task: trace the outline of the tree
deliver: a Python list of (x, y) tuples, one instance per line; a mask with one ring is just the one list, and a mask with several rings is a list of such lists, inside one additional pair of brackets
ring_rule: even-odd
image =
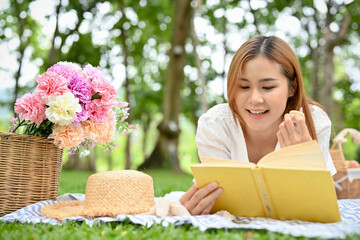
[(185, 42), (188, 36), (190, 26), (191, 12), (191, 0), (175, 0), (174, 19), (173, 34), (171, 44), (171, 48), (169, 52), (169, 61), (166, 74), (165, 81), (163, 103), (163, 119), (158, 127), (160, 134), (152, 154), (139, 167), (139, 169), (144, 169), (158, 167), (172, 168), (180, 172), (180, 169), (177, 148), (178, 148), (178, 140), (180, 132), (179, 123), (179, 117), (181, 102), (180, 93), (182, 86), (184, 75), (183, 69), (185, 58)]
[[(6, 45), (7, 49), (9, 49), (9, 54), (16, 56), (16, 60), (18, 64), (16, 71), (13, 76), (15, 82), (12, 96), (1, 104), (9, 105), (12, 112), (14, 115), (14, 107), (16, 99), (29, 87), (20, 85), (20, 79), (23, 73), (24, 62), (32, 59), (35, 55), (39, 53), (37, 46), (39, 43), (39, 39), (41, 35), (39, 30), (41, 25), (30, 15), (29, 5), (34, 1), (26, 1), (22, 3), (15, 1), (9, 1), (7, 8), (0, 9), (0, 18), (2, 22), (2, 29), (0, 32), (0, 37), (2, 45)], [(10, 45), (10, 42), (14, 43), (18, 43), (15, 49)], [(25, 56), (25, 52), (28, 52), (27, 56)], [(4, 69), (1, 66), (0, 69)], [(6, 69), (4, 71), (10, 71)], [(4, 3), (5, 7), (6, 3)]]

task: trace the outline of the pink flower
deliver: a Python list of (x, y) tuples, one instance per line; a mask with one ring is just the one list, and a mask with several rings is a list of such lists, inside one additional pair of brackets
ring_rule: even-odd
[(107, 106), (111, 108), (117, 103), (115, 99), (116, 95), (117, 94), (115, 89), (111, 83), (104, 78), (99, 78), (101, 79), (95, 79), (92, 81), (90, 86), (91, 90), (91, 95), (97, 94), (100, 95), (100, 99), (93, 99), (92, 102), (97, 105), (102, 107), (103, 106)]
[(55, 124), (57, 125), (54, 125), (52, 134), (48, 137), (54, 139), (54, 143), (60, 147), (61, 148), (65, 148), (63, 149), (69, 150), (74, 147), (76, 147), (85, 140), (84, 137), (84, 131), (81, 125), (76, 126), (72, 124), (68, 125), (62, 125), (64, 126), (59, 125)]
[(125, 102), (119, 101), (116, 105), (118, 106), (116, 107), (123, 108), (121, 107), (126, 107), (130, 104), (127, 102)]
[(89, 81), (92, 81), (96, 79), (105, 79), (105, 78), (104, 74), (99, 70), (102, 69), (98, 66), (99, 67), (95, 68), (91, 65), (89, 64), (84, 67), (83, 72), (86, 77)]
[(12, 117), (11, 122), (14, 123), (18, 120), (16, 117)]
[(56, 65), (60, 65), (69, 67), (76, 72), (79, 76), (84, 77), (85, 77), (84, 73), (83, 73), (81, 68), (78, 64), (70, 62), (65, 61), (61, 61), (56, 64)]
[(60, 63), (57, 63), (48, 69), (47, 72), (53, 72), (58, 74), (62, 76), (68, 80), (75, 77), (76, 76), (78, 76), (77, 72), (70, 67), (71, 66), (64, 65)]
[(88, 111), (86, 109), (86, 104), (80, 103), (81, 107), (82, 107), (82, 111), (81, 112), (77, 112), (76, 115), (76, 119), (75, 117), (74, 123), (78, 124), (79, 123), (83, 121), (86, 121), (88, 118)]
[(40, 102), (45, 103), (47, 102), (49, 97), (55, 95), (61, 95), (66, 92), (69, 91), (67, 87), (68, 84), (67, 79), (60, 75), (54, 72), (49, 71), (37, 77), (36, 80), (38, 84), (35, 90), (35, 94)]
[(39, 102), (34, 94), (30, 94), (28, 93), (24, 95), (21, 98), (16, 100), (15, 107), (15, 111), (20, 117), (25, 119), (27, 120), (31, 120), (31, 123), (36, 123), (38, 127), (46, 118), (45, 112), (46, 108), (46, 105)]
[(95, 122), (104, 122), (108, 117), (108, 113), (111, 108), (112, 107), (106, 106), (99, 106), (93, 101), (89, 102), (91, 103), (86, 104), (86, 109), (88, 116), (89, 119)]

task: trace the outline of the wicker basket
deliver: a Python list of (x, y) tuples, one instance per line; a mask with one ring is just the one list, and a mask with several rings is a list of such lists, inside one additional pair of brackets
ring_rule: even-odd
[(334, 142), (330, 150), (329, 150), (333, 160), (337, 172), (333, 177), (335, 183), (336, 189), (337, 199), (341, 199), (360, 198), (360, 179), (356, 179), (351, 182), (348, 179), (348, 168), (346, 167), (344, 154), (342, 148), (342, 143), (340, 142)]
[(41, 137), (19, 134), (0, 132), (0, 216), (4, 215), (36, 202), (51, 199), (55, 199), (58, 193), (59, 180), (60, 176), (62, 156), (63, 151), (53, 144), (53, 140)]

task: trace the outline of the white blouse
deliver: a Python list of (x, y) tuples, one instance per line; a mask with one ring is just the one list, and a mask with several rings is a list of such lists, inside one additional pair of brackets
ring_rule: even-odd
[[(215, 106), (210, 109), (199, 118), (196, 135), (196, 143), (198, 150), (198, 156), (205, 156), (249, 162), (246, 144), (243, 132), (241, 127), (235, 123), (235, 122), (229, 106), (226, 102), (225, 104), (220, 104)], [(336, 170), (329, 152), (329, 143), (331, 131), (331, 121), (325, 112), (320, 108), (312, 104), (310, 108), (314, 120), (318, 141), (324, 154), (327, 170), (328, 168), (333, 176), (336, 172)], [(280, 145), (278, 141), (276, 148), (274, 150), (280, 149)]]

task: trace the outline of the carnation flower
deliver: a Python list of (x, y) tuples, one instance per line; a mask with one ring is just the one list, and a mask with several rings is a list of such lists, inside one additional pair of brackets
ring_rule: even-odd
[(67, 79), (69, 79), (74, 77), (78, 75), (76, 71), (74, 70), (69, 66), (61, 64), (62, 63), (58, 63), (54, 65), (47, 70), (48, 72), (52, 72), (57, 73), (57, 74), (62, 76)]
[(77, 125), (79, 123), (87, 120), (89, 116), (88, 111), (86, 109), (86, 105), (84, 103), (80, 103), (81, 107), (82, 107), (82, 111), (77, 113), (76, 112), (76, 117), (74, 121)]
[(90, 103), (86, 104), (86, 111), (87, 109), (89, 119), (95, 122), (103, 122), (107, 119), (109, 110), (111, 109), (111, 106), (98, 106), (95, 101), (91, 101)]
[(107, 113), (108, 117), (105, 122), (100, 122), (86, 121), (82, 123), (83, 129), (84, 127), (85, 138), (97, 144), (101, 144), (102, 145), (106, 143), (110, 142), (114, 140), (116, 127), (116, 122), (115, 113), (111, 110)]
[(86, 103), (90, 102), (91, 98), (90, 88), (89, 83), (87, 79), (83, 77), (75, 75), (76, 76), (71, 76), (69, 79), (68, 88), (74, 95), (75, 97), (79, 99), (80, 103)]
[(46, 106), (38, 101), (35, 95), (27, 93), (28, 94), (23, 95), (21, 98), (16, 100), (15, 107), (15, 111), (20, 117), (31, 121), (31, 123), (36, 123), (38, 127), (46, 118), (45, 111)]
[(52, 122), (61, 125), (67, 125), (73, 122), (75, 118), (77, 113), (82, 111), (82, 108), (80, 104), (79, 105), (79, 101), (71, 92), (67, 92), (62, 95), (58, 96), (51, 96), (48, 101), (47, 106), (48, 104), (48, 107), (45, 112), (47, 118)]
[(64, 93), (68, 91), (67, 84), (67, 79), (60, 75), (54, 72), (49, 71), (37, 77), (36, 80), (38, 84), (35, 90), (35, 96), (37, 96), (39, 101), (43, 103), (47, 103), (49, 97), (52, 96), (62, 95)]
[(106, 79), (100, 78), (102, 79), (94, 79), (91, 83), (90, 85), (91, 89), (91, 93), (92, 95), (97, 94), (99, 95), (99, 98), (93, 99), (92, 102), (97, 105), (100, 106), (108, 106), (113, 107), (116, 103), (115, 99), (116, 95), (116, 91), (112, 84), (108, 81)]
[(84, 129), (79, 125), (77, 126), (73, 124), (69, 125), (64, 125), (66, 126), (58, 125), (54, 125), (52, 134), (48, 137), (54, 139), (54, 143), (60, 147), (61, 148), (65, 148), (63, 149), (69, 150), (74, 147), (76, 147), (81, 143), (84, 141)]
[(85, 76), (81, 68), (78, 64), (70, 62), (65, 61), (61, 61), (57, 63), (57, 64), (69, 67), (75, 71), (79, 76), (85, 77)]
[(83, 72), (87, 79), (90, 79), (88, 80), (92, 81), (96, 79), (105, 79), (105, 78), (104, 74), (100, 71), (101, 68), (99, 67), (95, 68), (91, 65), (89, 64), (84, 67)]

